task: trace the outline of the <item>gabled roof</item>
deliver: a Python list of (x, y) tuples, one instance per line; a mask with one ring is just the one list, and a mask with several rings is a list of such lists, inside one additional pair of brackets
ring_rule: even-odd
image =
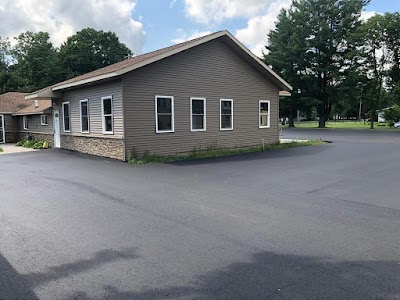
[(257, 68), (264, 72), (267, 77), (279, 88), (284, 91), (291, 91), (292, 87), (283, 79), (265, 64), (255, 55), (241, 43), (228, 31), (221, 31), (201, 37), (152, 52), (134, 57), (100, 69), (81, 75), (35, 92), (27, 96), (26, 99), (31, 99), (39, 97), (46, 97), (57, 96), (57, 92), (66, 89), (90, 83), (109, 78), (117, 77), (134, 70), (176, 54), (205, 43), (220, 38), (224, 38), (232, 46), (237, 48), (241, 55), (245, 56), (247, 60)]
[(25, 96), (29, 95), (28, 93), (8, 92), (0, 95), (0, 113), (6, 114), (19, 115), (42, 114), (46, 110), (52, 107), (52, 101), (48, 99), (38, 99), (37, 102), (38, 106), (36, 107), (35, 100), (25, 100)]

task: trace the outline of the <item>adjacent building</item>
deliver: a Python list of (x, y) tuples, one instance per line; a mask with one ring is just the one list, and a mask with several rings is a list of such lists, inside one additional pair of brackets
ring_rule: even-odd
[(19, 140), (24, 139), (29, 135), (37, 139), (45, 139), (51, 142), (51, 145), (54, 135), (52, 112), (52, 103), (51, 99), (46, 99), (26, 100), (25, 97), (29, 94), (23, 93), (10, 92), (0, 95), (0, 143), (14, 143)]

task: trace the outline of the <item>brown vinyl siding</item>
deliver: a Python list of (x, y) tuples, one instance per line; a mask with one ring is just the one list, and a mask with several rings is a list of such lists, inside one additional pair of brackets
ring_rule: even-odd
[[(9, 132), (19, 132), (20, 130), (18, 119), (18, 117), (13, 117), (9, 114), (4, 114), (4, 129), (6, 133)], [(3, 114), (1, 113), (0, 113), (1, 116)]]
[(47, 113), (49, 114), (46, 114), (48, 119), (48, 125), (41, 125), (41, 115), (30, 115), (26, 117), (30, 118), (29, 122), (29, 126), (28, 130), (25, 130), (23, 124), (23, 116), (18, 116), (12, 117), (18, 120), (19, 131), (22, 132), (42, 133), (47, 134), (52, 134), (54, 133), (53, 124), (53, 118), (51, 113)]
[[(183, 52), (127, 74), (123, 78), (126, 154), (134, 147), (138, 152), (149, 151), (155, 154), (172, 154), (192, 151), (196, 149), (205, 149), (209, 147), (238, 147), (277, 142), (279, 138), (278, 129), (278, 97), (279, 91), (276, 87), (236, 53), (220, 40), (215, 40)], [(155, 133), (155, 95), (174, 96), (175, 118), (175, 133)], [(206, 97), (206, 132), (191, 132), (190, 123), (190, 97)], [(233, 121), (234, 129), (230, 131), (220, 131), (220, 99), (233, 99)], [(259, 128), (259, 100), (270, 100), (271, 106), (271, 128)]]
[[(74, 89), (64, 92), (63, 95), (62, 100), (59, 100), (56, 107), (59, 108), (60, 116), (61, 135), (72, 135), (109, 138), (123, 138), (123, 124), (122, 101), (122, 92), (121, 81), (115, 81), (113, 82), (101, 83), (91, 86)], [(102, 123), (102, 105), (101, 97), (112, 96), (113, 98), (113, 125), (114, 133), (113, 135), (103, 134)], [(88, 98), (89, 116), (89, 125), (90, 133), (81, 133), (80, 112), (80, 100), (84, 100)], [(70, 102), (71, 132), (69, 133), (64, 132), (62, 102)]]

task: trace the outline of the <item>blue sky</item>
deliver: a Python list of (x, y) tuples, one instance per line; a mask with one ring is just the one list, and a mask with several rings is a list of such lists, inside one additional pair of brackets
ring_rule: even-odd
[[(43, 0), (0, 0), (0, 37), (9, 37), (11, 41), (21, 33), (29, 30), (34, 32), (43, 31), (49, 32), (51, 40), (55, 46), (60, 46), (68, 37), (85, 28), (90, 27), (100, 30), (116, 32), (120, 39), (136, 54), (147, 52), (223, 29), (227, 29), (256, 54), (260, 55), (267, 42), (267, 33), (274, 28), (276, 17), (281, 8), (288, 8), (293, 0), (63, 0), (47, 1), (45, 6)], [(382, 13), (400, 11), (400, 0), (373, 0), (365, 9), (363, 17), (366, 18), (376, 12)]]
[[(217, 31), (223, 29), (227, 29), (235, 34), (240, 30), (246, 28), (249, 21), (252, 17), (251, 15), (242, 16), (238, 15), (231, 18), (223, 18), (221, 22), (213, 22), (207, 23), (196, 21), (196, 17), (187, 12), (187, 1), (182, 0), (172, 1), (166, 0), (162, 1), (156, 0), (137, 0), (133, 17), (140, 20), (143, 24), (143, 27), (146, 34), (146, 41), (144, 45), (144, 53), (170, 45), (174, 42), (187, 39), (191, 37), (196, 37), (197, 33), (210, 32)], [(366, 7), (365, 11), (388, 12), (400, 11), (400, 1), (396, 0), (372, 0), (370, 4)], [(244, 41), (250, 49), (256, 47), (255, 43), (251, 43)], [(257, 12), (253, 15), (257, 18)]]

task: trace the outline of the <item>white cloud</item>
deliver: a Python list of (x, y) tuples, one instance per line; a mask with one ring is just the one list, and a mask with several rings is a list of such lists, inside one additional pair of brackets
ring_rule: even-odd
[(365, 21), (369, 19), (377, 14), (379, 14), (378, 12), (374, 11), (363, 11), (361, 14), (361, 20)]
[(222, 22), (226, 19), (237, 17), (250, 17), (256, 15), (261, 11), (265, 11), (272, 3), (280, 1), (274, 0), (220, 0), (184, 0), (186, 7), (186, 13), (189, 17), (194, 18), (197, 22), (209, 25)]
[(170, 8), (173, 8), (177, 1), (178, 0), (172, 0), (170, 3)]
[(132, 11), (135, 9), (136, 0), (60, 0), (54, 1), (32, 0), (1, 0), (0, 5), (0, 17), (1, 23), (0, 32), (0, 36), (7, 36), (12, 37), (26, 31), (46, 31), (50, 33), (51, 39), (55, 46), (59, 46), (67, 37), (84, 28), (91, 27), (100, 30), (116, 32), (122, 42), (126, 44), (135, 53), (142, 53), (145, 40), (145, 35), (142, 23), (131, 18)]
[(198, 38), (206, 35), (211, 34), (211, 31), (204, 31), (198, 32), (200, 31), (195, 31), (189, 34), (187, 33), (182, 29), (178, 29), (177, 32), (179, 36), (179, 37), (172, 40), (171, 41), (172, 43), (177, 44), (190, 40)]
[(292, 1), (290, 0), (249, 0), (245, 1), (241, 0), (185, 0), (186, 8), (186, 13), (188, 17), (193, 19), (197, 22), (211, 26), (219, 24), (227, 19), (238, 18), (244, 18), (248, 19), (246, 27), (238, 30), (236, 33), (236, 37), (254, 52), (256, 55), (261, 56), (264, 48), (268, 40), (267, 35), (269, 31), (275, 29), (275, 22), (279, 13), (282, 8), (288, 8)]
[(280, 1), (276, 1), (269, 6), (263, 15), (251, 17), (247, 23), (247, 27), (237, 31), (236, 36), (239, 40), (249, 47), (252, 52), (259, 56), (261, 56), (265, 47), (268, 41), (268, 37), (267, 35), (271, 30), (275, 29), (275, 24), (277, 17), (279, 13), (282, 8), (287, 8), (291, 5), (291, 0), (282, 0)]

